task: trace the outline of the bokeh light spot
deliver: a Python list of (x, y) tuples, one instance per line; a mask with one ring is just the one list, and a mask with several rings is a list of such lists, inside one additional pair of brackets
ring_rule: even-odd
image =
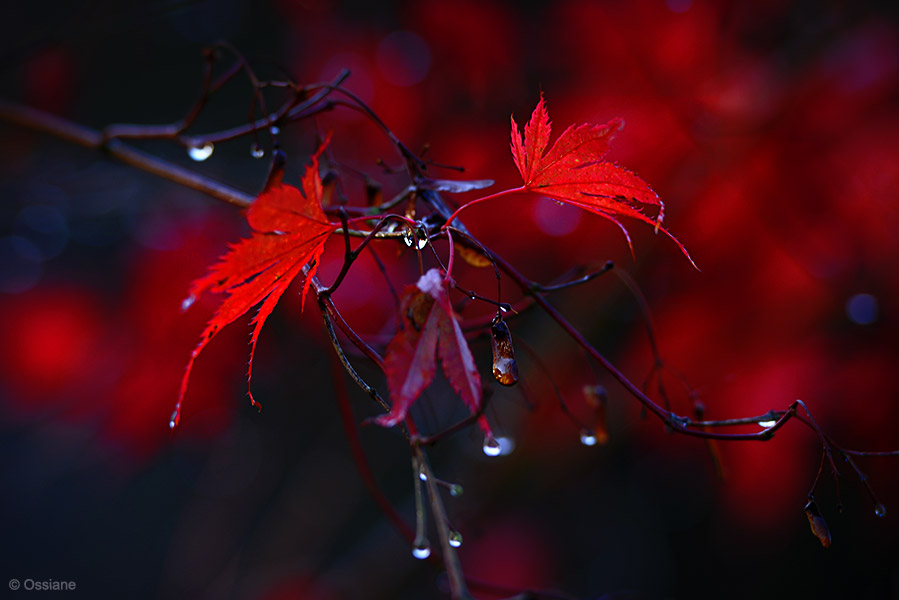
[(874, 323), (878, 318), (878, 303), (875, 297), (870, 294), (864, 293), (860, 293), (852, 296), (847, 300), (845, 309), (847, 317), (854, 323), (861, 325), (869, 325)]
[(40, 251), (32, 242), (22, 236), (9, 236), (0, 239), (0, 291), (12, 294), (19, 293), (29, 290), (39, 282), (42, 272)]
[(406, 87), (420, 83), (426, 76), (431, 66), (431, 55), (427, 43), (420, 37), (412, 32), (404, 31), (394, 31), (385, 37), (379, 45), (376, 58), (379, 71), (387, 81), (397, 86)]

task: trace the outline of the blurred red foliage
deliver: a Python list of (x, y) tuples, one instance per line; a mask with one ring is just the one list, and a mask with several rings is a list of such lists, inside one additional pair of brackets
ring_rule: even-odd
[[(554, 123), (604, 122), (619, 116), (627, 122), (610, 155), (650, 183), (666, 204), (666, 227), (685, 244), (702, 272), (697, 274), (670, 243), (648, 231), (633, 231), (638, 261), (632, 261), (616, 227), (602, 219), (527, 196), (508, 197), (464, 212), (467, 228), (535, 279), (548, 282), (578, 264), (600, 265), (609, 258), (634, 275), (649, 300), (663, 357), (693, 384), (711, 419), (759, 414), (803, 398), (824, 430), (851, 449), (896, 449), (899, 402), (897, 330), (899, 227), (899, 43), (894, 10), (844, 3), (567, 0), (526, 9), (512, 2), (413, 2), (392, 13), (357, 4), (273, 2), (265, 28), (246, 23), (242, 41), (274, 54), (305, 82), (329, 78), (344, 66), (354, 70), (348, 84), (416, 152), (430, 142), (429, 158), (466, 167), (464, 178), (494, 178), (497, 190), (520, 184), (508, 147), (508, 115), (527, 115), (541, 90), (552, 100)], [(550, 586), (565, 569), (601, 569), (582, 556), (557, 558), (558, 543), (530, 526), (564, 511), (571, 528), (634, 522), (628, 489), (653, 490), (634, 473), (615, 479), (620, 464), (677, 480), (664, 495), (645, 495), (640, 517), (656, 509), (667, 518), (654, 537), (636, 526), (628, 535), (671, 547), (640, 573), (667, 582), (657, 596), (697, 597), (705, 579), (746, 585), (743, 558), (759, 573), (780, 569), (783, 595), (851, 593), (885, 598), (895, 586), (895, 527), (888, 518), (874, 522), (870, 501), (856, 487), (852, 470), (840, 464), (847, 513), (863, 512), (867, 520), (833, 522), (832, 481), (822, 477), (819, 507), (834, 531), (833, 554), (853, 536), (856, 545), (830, 559), (794, 551), (815, 544), (801, 511), (821, 457), (815, 435), (800, 426), (784, 428), (771, 443), (721, 445), (727, 476), (719, 485), (694, 486), (686, 464), (700, 464), (711, 480), (711, 462), (701, 442), (669, 436), (658, 421), (641, 421), (634, 403), (610, 383), (610, 443), (589, 471), (576, 429), (558, 408), (545, 375), (520, 348), (526, 343), (537, 349), (573, 410), (583, 410), (581, 388), (592, 376), (577, 348), (535, 317), (509, 318), (517, 348), (523, 389), (495, 397), (499, 433), (517, 436), (516, 465), (543, 511), (522, 509), (478, 536), (464, 526), (477, 521), (477, 509), (466, 504), (456, 525), (466, 536), (463, 559), (471, 575), (512, 585)], [(177, 310), (190, 285), (233, 237), (209, 223), (169, 251), (125, 244), (126, 265), (111, 273), (109, 289), (56, 274), (29, 291), (0, 298), (3, 411), (16, 423), (40, 423), (43, 418), (86, 425), (145, 465), (169, 438), (166, 427), (184, 364), (214, 303), (181, 315)], [(158, 96), (139, 97), (149, 87), (141, 69), (118, 63), (89, 76), (90, 59), (143, 55), (143, 46), (122, 54), (120, 36), (105, 54), (76, 46), (34, 51), (17, 79), (24, 101), (102, 122), (103, 112), (158, 118)], [(610, 275), (550, 298), (635, 381), (641, 383), (653, 360), (633, 301)], [(245, 374), (246, 334), (238, 322), (217, 338), (197, 364), (181, 436), (197, 435), (210, 444), (242, 408), (239, 383)], [(353, 326), (385, 343), (392, 332), (393, 300), (373, 260), (363, 256), (334, 298)], [(319, 130), (335, 132), (329, 151), (336, 161), (382, 177), (373, 160), (397, 161), (380, 132), (351, 110), (322, 115)], [(267, 351), (284, 340), (262, 338), (259, 352), (286, 369), (290, 401), (329, 393), (328, 384), (295, 376), (295, 355)], [(895, 462), (871, 458), (862, 465), (887, 507), (899, 505)], [(419, 273), (386, 245), (376, 248), (399, 288)], [(304, 577), (251, 582), (278, 598), (306, 585)], [(298, 402), (303, 419), (272, 446), (268, 459), (299, 444), (308, 409)], [(343, 249), (331, 241), (319, 272), (326, 283), (338, 271)], [(664, 375), (676, 411), (689, 415), (693, 407), (673, 376)], [(508, 512), (508, 502), (522, 499), (521, 486), (495, 491), (493, 514)], [(490, 287), (492, 273), (459, 270), (460, 281)], [(409, 56), (418, 41), (390, 36), (408, 32), (425, 44), (430, 66)], [(356, 520), (351, 531), (328, 530), (321, 536), (360, 544)], [(795, 560), (817, 572), (789, 588)], [(747, 537), (763, 547), (765, 559), (738, 554)], [(333, 436), (321, 440), (312, 462), (335, 450)], [(686, 530), (708, 543), (704, 553), (680, 539)], [(166, 65), (186, 62), (191, 50), (181, 46)], [(383, 174), (386, 198), (403, 182)], [(842, 588), (827, 577), (844, 570), (852, 575)], [(537, 406), (521, 420), (502, 409)], [(20, 151), (6, 148), (7, 166), (21, 164)], [(318, 335), (320, 324), (306, 318), (303, 333)], [(793, 526), (802, 529), (801, 541), (785, 544)], [(256, 515), (235, 509), (227, 523)], [(780, 540), (790, 560), (770, 550)], [(580, 543), (576, 551), (600, 553), (598, 547)], [(601, 574), (613, 581), (619, 562)], [(471, 193), (449, 198), (458, 203), (476, 197)], [(619, 513), (594, 515), (596, 505)], [(623, 541), (614, 550), (632, 558)], [(773, 588), (759, 580), (758, 596)], [(355, 198), (363, 186), (346, 185)]]

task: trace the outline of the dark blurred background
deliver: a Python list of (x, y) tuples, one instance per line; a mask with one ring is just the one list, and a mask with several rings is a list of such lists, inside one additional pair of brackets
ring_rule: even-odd
[[(849, 449), (899, 449), (899, 385), (896, 380), (899, 234), (899, 33), (892, 3), (669, 0), (605, 2), (254, 2), (4, 2), (0, 24), (0, 95), (96, 128), (115, 122), (168, 123), (182, 117), (199, 90), (203, 47), (223, 38), (242, 51), (266, 78), (287, 70), (303, 83), (329, 79), (345, 66), (353, 71), (348, 83), (409, 146), (441, 162), (462, 165), (467, 179), (497, 179), (496, 190), (520, 184), (509, 153), (509, 114), (523, 123), (543, 91), (557, 135), (570, 123), (627, 119), (610, 156), (648, 180), (666, 202), (666, 225), (688, 248), (702, 271), (694, 271), (670, 241), (633, 222), (636, 262), (614, 224), (543, 199), (517, 196), (472, 208), (464, 217), (470, 229), (535, 279), (547, 282), (579, 265), (596, 266), (611, 258), (637, 280), (652, 307), (662, 354), (696, 389), (711, 419), (753, 415), (803, 398), (824, 430)], [(239, 210), (70, 144), (0, 122), (0, 522), (2, 595), (10, 578), (78, 582), (67, 597), (316, 599), (447, 597), (438, 569), (414, 559), (361, 486), (339, 419), (328, 353), (314, 302), (301, 317), (296, 293), (286, 294), (260, 337), (254, 382), (260, 413), (245, 400), (248, 319), (239, 320), (213, 341), (196, 364), (181, 428), (170, 436), (167, 425), (184, 365), (217, 298), (205, 298), (185, 314), (177, 310), (191, 281), (247, 229)], [(802, 509), (822, 456), (815, 434), (795, 423), (769, 443), (720, 445), (726, 476), (718, 479), (704, 443), (668, 434), (602, 372), (610, 391), (608, 445), (585, 447), (557, 404), (547, 372), (575, 411), (585, 415), (579, 389), (595, 377), (583, 354), (545, 316), (533, 311), (511, 320), (523, 374), (519, 388), (496, 390), (487, 416), (517, 446), (509, 456), (485, 458), (477, 431), (463, 432), (435, 447), (432, 457), (437, 474), (466, 488), (463, 497), (447, 500), (451, 521), (466, 539), (459, 553), (468, 575), (510, 588), (555, 590), (577, 598), (899, 598), (899, 458), (858, 458), (887, 514), (881, 519), (850, 466), (840, 462), (839, 499), (825, 470), (816, 497), (834, 538), (826, 551), (811, 534)], [(610, 275), (550, 299), (638, 385), (652, 364), (639, 309), (621, 282)], [(363, 185), (353, 168), (381, 177), (388, 195), (402, 180), (380, 175), (375, 160), (397, 161), (377, 129), (353, 112), (336, 111), (283, 133), (295, 181), (319, 131), (335, 131), (331, 154), (352, 200), (361, 201)], [(391, 332), (391, 296), (372, 262), (361, 261), (335, 299), (352, 324), (381, 344)], [(217, 145), (210, 159), (196, 164), (171, 142), (135, 144), (254, 194), (262, 186), (268, 161), (250, 158), (251, 139)], [(376, 477), (403, 517), (413, 519), (409, 449), (395, 432), (364, 426), (361, 437)], [(213, 100), (196, 125), (200, 133), (246, 122), (251, 88), (240, 78)], [(437, 430), (466, 412), (439, 383), (413, 413), (426, 430)], [(415, 263), (382, 246), (398, 286), (414, 281)], [(663, 375), (675, 410), (688, 415), (692, 405), (670, 370)], [(331, 242), (320, 273), (327, 282), (341, 263), (340, 243)], [(492, 293), (491, 276), (461, 267), (459, 277)], [(350, 393), (357, 420), (378, 413), (354, 388)], [(482, 340), (472, 346), (488, 376), (489, 348)], [(375, 371), (358, 359), (363, 374), (378, 382)]]

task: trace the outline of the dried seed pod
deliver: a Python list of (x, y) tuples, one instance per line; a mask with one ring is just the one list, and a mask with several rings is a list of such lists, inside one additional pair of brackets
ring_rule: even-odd
[(478, 268), (485, 268), (490, 266), (493, 264), (489, 258), (484, 255), (482, 251), (467, 246), (462, 243), (456, 243), (456, 250), (460, 257), (469, 265)]
[(383, 202), (382, 186), (379, 182), (373, 179), (366, 177), (365, 180), (365, 188), (366, 202), (367, 206), (377, 206)]
[(587, 403), (590, 407), (595, 408), (605, 405), (607, 400), (607, 393), (604, 387), (598, 384), (594, 385), (588, 384), (583, 386), (583, 392)]
[(809, 501), (805, 508), (805, 512), (812, 532), (824, 548), (829, 548), (831, 544), (831, 538), (828, 526), (823, 518), (820, 514), (814, 501)]
[(583, 391), (586, 403), (593, 409), (594, 415), (593, 437), (595, 444), (604, 445), (609, 442), (606, 407), (607, 403), (607, 394), (605, 388), (600, 385), (588, 385), (583, 386)]
[(339, 203), (338, 198), (340, 194), (338, 188), (338, 184), (339, 174), (334, 169), (327, 169), (322, 176), (322, 206), (326, 207), (335, 205)]
[(496, 380), (503, 385), (511, 386), (518, 382), (519, 376), (517, 365), (514, 355), (510, 330), (500, 314), (496, 315), (491, 325), (491, 336), (493, 359), (493, 373)]

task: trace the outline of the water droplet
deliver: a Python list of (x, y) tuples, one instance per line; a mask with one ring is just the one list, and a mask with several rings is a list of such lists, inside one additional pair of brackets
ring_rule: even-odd
[(498, 456), (502, 453), (502, 448), (500, 444), (497, 439), (490, 434), (488, 434), (485, 438), (482, 449), (485, 455), (493, 457)]
[(451, 530), (448, 537), (448, 542), (451, 547), (456, 548), (460, 547), (462, 545), (463, 541), (462, 535), (457, 531)]
[(462, 495), (464, 491), (462, 486), (458, 484), (452, 484), (449, 488), (450, 495), (454, 497), (458, 497)]
[(427, 238), (420, 237), (416, 238), (411, 231), (407, 231), (403, 236), (403, 240), (407, 247), (413, 247), (413, 241), (417, 238), (417, 248), (420, 250), (424, 249), (428, 242)]
[(501, 312), (505, 313), (509, 312), (509, 308), (505, 307), (507, 306), (499, 305), (501, 306), (499, 308)]
[(586, 429), (581, 432), (580, 436), (580, 440), (583, 445), (588, 446), (594, 446), (597, 442), (597, 438), (592, 431)]
[(419, 479), (426, 482), (428, 478), (427, 474), (425, 472), (421, 471), (419, 473)]
[(758, 424), (760, 427), (767, 428), (773, 427), (778, 422), (775, 420), (762, 420), (764, 421), (759, 421)]
[(280, 132), (280, 130), (278, 126), (274, 126), (274, 125), (270, 127), (270, 133), (273, 135), (278, 135)]
[(201, 162), (206, 160), (212, 155), (214, 148), (212, 143), (208, 142), (202, 146), (192, 146), (188, 148), (188, 153), (190, 158), (195, 161)]
[(251, 148), (250, 153), (252, 157), (258, 159), (263, 158), (265, 153), (262, 147), (258, 144), (254, 144)]
[(422, 560), (428, 558), (431, 553), (430, 543), (426, 540), (416, 541), (412, 548), (412, 555), (416, 558)]
[(192, 306), (196, 299), (197, 298), (192, 295), (183, 300), (181, 304), (181, 311), (185, 311)]
[(884, 505), (882, 504), (877, 504), (875, 507), (875, 514), (878, 518), (882, 518), (886, 516), (886, 509)]

